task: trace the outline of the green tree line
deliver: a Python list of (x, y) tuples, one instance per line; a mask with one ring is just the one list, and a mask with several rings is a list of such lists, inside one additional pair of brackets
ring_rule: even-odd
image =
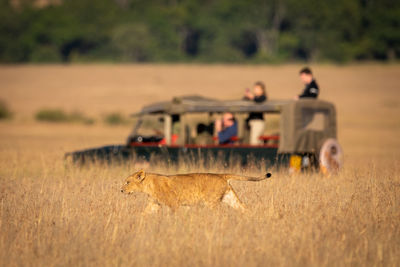
[(341, 62), (375, 60), (383, 61), (400, 59), (400, 1), (396, 0), (149, 0), (64, 0), (57, 4), (39, 8), (34, 6), (31, 1), (21, 1), (18, 7), (12, 5), (10, 0), (0, 0), (0, 62), (188, 62), (233, 62), (256, 63), (304, 61)]

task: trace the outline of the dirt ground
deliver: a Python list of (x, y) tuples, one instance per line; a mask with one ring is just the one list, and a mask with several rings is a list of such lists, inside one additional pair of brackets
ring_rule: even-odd
[[(91, 125), (60, 123), (41, 123), (34, 120), (34, 113), (45, 107), (58, 108), (68, 111), (79, 111), (97, 118), (108, 112), (117, 111), (127, 115), (137, 111), (144, 105), (157, 101), (169, 100), (174, 96), (195, 94), (222, 99), (241, 98), (245, 88), (260, 80), (266, 82), (269, 99), (293, 98), (303, 87), (298, 77), (299, 65), (256, 66), (222, 65), (33, 65), (0, 66), (0, 99), (4, 99), (14, 113), (13, 119), (0, 122), (0, 266), (29, 265), (44, 265), (48, 266), (83, 265), (226, 266), (258, 266), (263, 265), (286, 266), (300, 265), (315, 266), (398, 266), (400, 261), (400, 65), (367, 64), (347, 66), (311, 65), (322, 91), (320, 97), (336, 104), (338, 116), (338, 138), (345, 152), (345, 167), (339, 176), (326, 178), (314, 173), (291, 176), (284, 172), (275, 173), (272, 179), (258, 183), (235, 182), (233, 186), (250, 211), (246, 216), (223, 205), (214, 211), (202, 206), (171, 213), (166, 207), (156, 215), (143, 216), (142, 212), (147, 200), (143, 195), (125, 196), (118, 191), (125, 177), (134, 170), (133, 166), (73, 168), (64, 165), (63, 154), (68, 151), (95, 146), (123, 143), (131, 129), (131, 125), (109, 126), (102, 123)], [(171, 170), (161, 164), (148, 167), (150, 171), (170, 173), (206, 170), (199, 166), (181, 166)], [(260, 175), (264, 170), (235, 168), (224, 171), (217, 163), (210, 170)]]

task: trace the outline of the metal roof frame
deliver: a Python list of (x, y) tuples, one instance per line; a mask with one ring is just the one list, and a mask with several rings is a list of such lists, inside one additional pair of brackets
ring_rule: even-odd
[(132, 114), (132, 116), (137, 116), (153, 114), (176, 114), (193, 113), (210, 112), (221, 113), (225, 112), (240, 113), (258, 112), (273, 113), (280, 113), (283, 106), (294, 101), (295, 100), (269, 100), (263, 103), (254, 103), (253, 101), (245, 100), (220, 100), (207, 98), (194, 95), (196, 96), (185, 96), (172, 98), (172, 101), (164, 101), (145, 106), (140, 112)]

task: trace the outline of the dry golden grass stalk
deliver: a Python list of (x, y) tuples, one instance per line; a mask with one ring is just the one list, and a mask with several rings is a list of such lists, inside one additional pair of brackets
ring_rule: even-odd
[[(120, 193), (120, 188), (126, 176), (136, 170), (134, 162), (108, 167), (99, 165), (77, 168), (64, 165), (63, 152), (104, 144), (123, 143), (130, 130), (128, 126), (108, 127), (101, 125), (51, 125), (34, 122), (25, 118), (48, 101), (63, 108), (97, 112), (111, 110), (129, 111), (153, 100), (166, 99), (171, 94), (181, 94), (202, 91), (211, 94), (224, 87), (235, 96), (241, 97), (243, 87), (258, 79), (266, 80), (270, 96), (289, 97), (298, 91), (297, 66), (255, 67), (225, 66), (90, 66), (64, 67), (0, 66), (1, 94), (18, 116), (16, 120), (0, 122), (0, 266), (63, 266), (67, 265), (90, 266), (166, 266), (300, 266), (400, 266), (400, 146), (399, 99), (400, 69), (397, 65), (385, 66), (354, 66), (346, 67), (318, 66), (314, 68), (322, 88), (322, 98), (337, 102), (340, 140), (345, 152), (345, 167), (339, 175), (330, 177), (313, 174), (287, 175), (286, 171), (274, 172), (271, 179), (257, 183), (236, 181), (231, 184), (250, 211), (244, 215), (223, 205), (214, 210), (199, 205), (188, 210), (183, 208), (174, 213), (164, 208), (154, 215), (142, 216), (147, 199), (141, 194), (127, 196)], [(207, 170), (192, 162), (181, 162), (176, 168), (157, 161), (148, 167), (148, 171), (167, 174), (191, 172), (227, 172), (256, 176), (266, 173), (264, 168), (241, 169), (237, 166), (228, 170), (217, 161)], [(226, 91), (216, 95), (220, 97), (226, 96)]]

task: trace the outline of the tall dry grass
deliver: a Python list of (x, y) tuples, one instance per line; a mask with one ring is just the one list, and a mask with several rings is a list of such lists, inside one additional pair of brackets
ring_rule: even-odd
[[(316, 71), (323, 87), (322, 98), (334, 101), (338, 108), (339, 139), (345, 150), (345, 169), (336, 177), (323, 177), (318, 174), (305, 174), (290, 176), (286, 173), (274, 171), (271, 179), (257, 183), (233, 181), (233, 186), (249, 210), (249, 214), (243, 214), (223, 205), (214, 210), (201, 206), (188, 209), (183, 208), (174, 213), (165, 208), (156, 214), (144, 216), (142, 212), (148, 199), (140, 194), (125, 196), (119, 191), (125, 177), (136, 169), (134, 164), (77, 168), (64, 164), (63, 152), (95, 146), (123, 143), (130, 130), (129, 126), (47, 124), (33, 121), (25, 116), (48, 103), (54, 103), (57, 107), (81, 110), (88, 114), (112, 110), (130, 111), (151, 101), (169, 99), (171, 94), (202, 92), (209, 95), (215, 92), (222, 99), (232, 88), (232, 96), (239, 97), (243, 87), (258, 79), (266, 80), (271, 98), (286, 98), (296, 93), (298, 66), (255, 67), (225, 66), (146, 66), (42, 66), (0, 66), (0, 97), (5, 99), (16, 114), (16, 120), (0, 122), (0, 266), (166, 266), (400, 266), (400, 140), (399, 99), (400, 69), (397, 65), (383, 66), (354, 66), (350, 67), (318, 66)], [(148, 171), (167, 173), (203, 171), (230, 172), (259, 175), (265, 172), (264, 168), (226, 169), (217, 162), (208, 170), (191, 163), (173, 167), (162, 164), (150, 164)]]
[[(146, 215), (142, 213), (147, 201), (144, 195), (125, 195), (119, 192), (124, 178), (134, 170), (134, 164), (107, 166), (92, 165), (81, 169), (65, 164), (60, 153), (53, 148), (64, 139), (71, 144), (79, 141), (78, 135), (62, 136), (64, 126), (59, 126), (60, 140), (53, 140), (42, 133), (51, 126), (31, 126), (36, 129), (30, 137), (22, 133), (12, 135), (2, 134), (0, 162), (0, 266), (30, 265), (35, 266), (61, 266), (65, 265), (94, 266), (134, 265), (171, 266), (258, 266), (263, 265), (286, 266), (300, 265), (317, 266), (348, 265), (395, 266), (399, 265), (400, 215), (400, 188), (399, 162), (398, 158), (372, 159), (358, 164), (350, 162), (339, 176), (323, 177), (318, 174), (288, 175), (284, 172), (275, 172), (271, 179), (261, 182), (234, 182), (233, 186), (249, 210), (249, 214), (243, 214), (223, 205), (214, 210), (201, 206), (188, 209), (183, 208), (174, 213), (165, 208), (155, 215)], [(173, 169), (161, 164), (151, 166), (148, 170), (165, 173), (204, 171), (203, 167), (183, 164)], [(234, 172), (260, 176), (265, 170), (235, 168)], [(227, 171), (217, 163), (209, 170), (215, 172)], [(18, 126), (8, 123), (8, 129)], [(93, 139), (95, 133), (87, 131)]]

